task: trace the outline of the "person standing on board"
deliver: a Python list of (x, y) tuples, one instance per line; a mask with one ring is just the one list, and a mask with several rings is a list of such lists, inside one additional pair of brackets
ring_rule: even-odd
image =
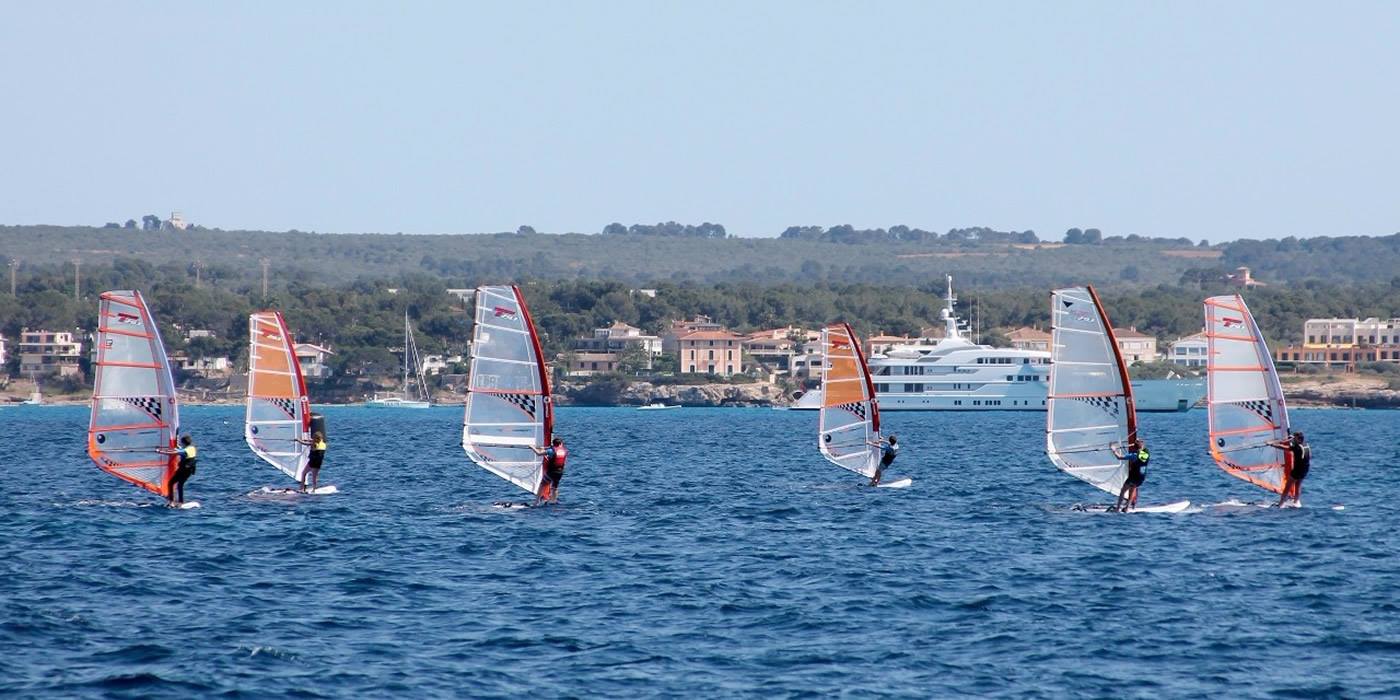
[(179, 443), (181, 447), (177, 449), (162, 448), (157, 451), (162, 454), (168, 454), (179, 455), (176, 471), (172, 475), (169, 482), (167, 492), (168, 506), (177, 507), (184, 504), (184, 484), (196, 471), (197, 448), (194, 444), (191, 436), (187, 434), (180, 438)]
[(881, 448), (881, 458), (869, 485), (873, 487), (879, 486), (885, 469), (894, 461), (898, 454), (899, 448), (897, 437), (892, 433), (888, 438), (868, 442), (872, 446)]
[(302, 493), (308, 492), (307, 482), (309, 479), (310, 485), (309, 491), (314, 493), (318, 487), (319, 479), (319, 472), (323, 464), (327, 444), (323, 433), (317, 430), (309, 440), (297, 438), (298, 443), (311, 446), (311, 449), (307, 466), (300, 489)]
[(541, 449), (533, 446), (529, 446), (536, 454), (543, 457), (544, 480), (537, 498), (537, 504), (544, 502), (552, 503), (557, 502), (557, 490), (564, 471), (565, 465), (568, 455), (568, 451), (562, 438), (554, 437), (550, 447)]
[(1145, 445), (1139, 438), (1133, 438), (1129, 444), (1127, 453), (1120, 453), (1119, 449), (1122, 445), (1116, 444), (1110, 446), (1116, 459), (1126, 459), (1128, 463), (1128, 474), (1120, 491), (1113, 510), (1120, 512), (1126, 512), (1135, 507), (1138, 497), (1138, 489), (1145, 481), (1145, 470), (1150, 459), (1150, 454)]
[(1290, 500), (1300, 505), (1301, 484), (1310, 470), (1311, 449), (1301, 432), (1291, 432), (1288, 439), (1270, 444), (1284, 450), (1284, 480), (1277, 507), (1282, 507), (1286, 501)]

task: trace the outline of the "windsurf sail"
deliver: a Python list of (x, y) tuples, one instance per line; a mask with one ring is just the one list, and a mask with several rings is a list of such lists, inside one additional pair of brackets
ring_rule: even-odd
[(1125, 364), (1108, 318), (1092, 286), (1054, 290), (1052, 294), (1052, 353), (1047, 404), (1047, 454), (1056, 467), (1116, 496), (1127, 477), (1127, 460), (1116, 457), (1114, 447), (1126, 453), (1128, 443), (1137, 436), (1137, 426), (1131, 386)]
[(1210, 297), (1204, 304), (1207, 344), (1208, 413), (1210, 452), (1217, 464), (1229, 474), (1274, 492), (1282, 493), (1285, 450), (1272, 444), (1289, 438), (1290, 426), (1281, 385), (1267, 344), (1244, 300), (1238, 294)]
[(823, 327), (822, 336), (824, 377), (822, 386), (823, 398), (819, 416), (819, 449), (825, 458), (835, 464), (867, 477), (874, 477), (880, 458), (881, 448), (876, 445), (880, 437), (880, 425), (877, 399), (859, 340), (847, 323), (836, 323)]
[(255, 454), (298, 482), (302, 480), (310, 454), (310, 446), (297, 440), (309, 440), (310, 422), (310, 409), (304, 380), (291, 337), (279, 311), (262, 311), (249, 315), (249, 362), (245, 422), (245, 441)]
[(476, 289), (476, 309), (462, 441), (463, 447), (470, 459), (483, 468), (533, 494), (539, 494), (543, 480), (543, 460), (532, 448), (544, 449), (551, 441), (553, 420), (549, 380), (538, 335), (520, 290), (514, 286), (484, 286)]
[(136, 291), (107, 291), (100, 295), (96, 348), (95, 380), (88, 433), (88, 454), (96, 466), (113, 475), (162, 496), (168, 496), (169, 481), (179, 460), (172, 454), (163, 454), (160, 450), (173, 450), (178, 429), (178, 407), (172, 374), (157, 325), (140, 293)]

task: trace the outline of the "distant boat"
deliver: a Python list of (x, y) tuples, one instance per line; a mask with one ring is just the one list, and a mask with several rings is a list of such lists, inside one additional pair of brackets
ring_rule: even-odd
[(462, 437), (462, 445), (468, 457), (480, 467), (540, 498), (546, 498), (543, 460), (536, 450), (543, 450), (551, 444), (553, 419), (550, 385), (538, 334), (519, 288), (512, 286), (484, 286), (476, 289), (472, 347)]
[[(365, 403), (365, 407), (382, 408), (425, 409), (431, 407), (431, 402), (422, 368), (422, 364), (410, 325), (407, 311), (404, 313), (404, 340), (403, 377), (400, 391), (386, 396), (381, 396), (377, 394)], [(411, 375), (416, 384), (410, 383)]]
[(88, 435), (88, 454), (95, 465), (105, 472), (164, 497), (169, 497), (169, 483), (179, 459), (173, 453), (179, 428), (178, 404), (169, 362), (157, 325), (140, 293), (136, 291), (109, 291), (101, 294), (96, 343), (95, 378)]
[(660, 403), (651, 403), (649, 404), (638, 407), (638, 410), (654, 410), (677, 409), (681, 407), (679, 404), (671, 405)]
[(1287, 440), (1290, 434), (1290, 424), (1282, 389), (1267, 343), (1242, 297), (1235, 295), (1209, 297), (1204, 305), (1208, 346), (1207, 352), (1209, 449), (1214, 460), (1227, 473), (1275, 493), (1283, 492), (1284, 449), (1274, 444)]
[(310, 454), (310, 446), (311, 418), (305, 383), (284, 319), (279, 311), (262, 311), (249, 315), (250, 349), (245, 424), (245, 441), (255, 454), (299, 483), (303, 481)]

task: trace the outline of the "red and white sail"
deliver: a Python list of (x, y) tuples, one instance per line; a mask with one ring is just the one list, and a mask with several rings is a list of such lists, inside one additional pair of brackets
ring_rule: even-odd
[(873, 477), (880, 461), (881, 448), (876, 445), (880, 438), (880, 421), (877, 400), (867, 364), (858, 338), (847, 323), (828, 324), (822, 331), (823, 363), (822, 405), (820, 409), (818, 443), (821, 454), (832, 463), (867, 477)]
[(249, 315), (249, 363), (245, 421), (245, 441), (255, 454), (284, 473), (300, 482), (303, 478), (310, 454), (310, 445), (299, 442), (309, 440), (310, 410), (305, 383), (290, 334), (279, 311), (262, 311)]
[(471, 460), (488, 471), (533, 494), (539, 495), (543, 479), (543, 460), (532, 448), (545, 448), (551, 442), (553, 422), (550, 386), (539, 337), (519, 288), (514, 286), (483, 286), (476, 289), (476, 307), (471, 360), (462, 439), (463, 448)]
[(1208, 349), (1207, 362), (1209, 450), (1216, 463), (1229, 474), (1279, 494), (1283, 487), (1284, 449), (1272, 444), (1289, 438), (1290, 426), (1282, 389), (1267, 343), (1242, 297), (1237, 294), (1207, 298), (1204, 307)]
[(1114, 446), (1126, 453), (1128, 443), (1137, 435), (1137, 423), (1131, 387), (1126, 368), (1109, 320), (1092, 286), (1054, 290), (1052, 294), (1052, 355), (1047, 402), (1047, 454), (1056, 467), (1105, 491), (1117, 495), (1127, 477), (1127, 461), (1114, 455)]
[(160, 453), (174, 448), (179, 422), (175, 387), (169, 363), (155, 320), (140, 293), (126, 290), (105, 292), (100, 295), (96, 348), (95, 378), (88, 434), (88, 453), (93, 463), (104, 471), (162, 496), (168, 496), (169, 482), (178, 462), (176, 455)]

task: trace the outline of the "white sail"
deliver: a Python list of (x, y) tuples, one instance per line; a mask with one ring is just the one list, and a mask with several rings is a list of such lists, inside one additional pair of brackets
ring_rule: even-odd
[(822, 455), (832, 463), (867, 477), (874, 477), (882, 450), (873, 444), (880, 439), (878, 407), (866, 363), (857, 338), (847, 323), (826, 325), (822, 331), (824, 377), (821, 391), (823, 398), (819, 416), (818, 444)]
[(1284, 449), (1271, 444), (1285, 440), (1289, 436), (1290, 425), (1282, 389), (1267, 343), (1242, 297), (1234, 294), (1208, 298), (1204, 304), (1208, 350), (1207, 354), (1209, 447), (1212, 457), (1227, 473), (1279, 494), (1283, 485)]
[(552, 433), (552, 409), (549, 383), (537, 333), (519, 289), (513, 286), (486, 286), (477, 288), (472, 350), (462, 441), (464, 450), (476, 464), (532, 494), (538, 494), (543, 480), (543, 460), (531, 448), (543, 448), (549, 444)]
[(249, 365), (245, 420), (245, 441), (255, 454), (298, 482), (302, 480), (310, 456), (310, 446), (298, 441), (309, 439), (310, 413), (305, 383), (290, 335), (279, 311), (264, 311), (249, 315)]
[(96, 341), (95, 378), (88, 435), (88, 453), (95, 465), (112, 475), (163, 496), (168, 496), (169, 480), (178, 462), (175, 456), (159, 452), (174, 448), (179, 425), (178, 407), (172, 374), (157, 325), (140, 293), (136, 291), (110, 291), (101, 293)]
[(1128, 464), (1114, 455), (1113, 445), (1125, 451), (1130, 437), (1136, 434), (1136, 421), (1130, 386), (1110, 324), (1091, 286), (1055, 290), (1052, 294), (1052, 354), (1047, 403), (1047, 454), (1056, 467), (1116, 496), (1126, 478)]

